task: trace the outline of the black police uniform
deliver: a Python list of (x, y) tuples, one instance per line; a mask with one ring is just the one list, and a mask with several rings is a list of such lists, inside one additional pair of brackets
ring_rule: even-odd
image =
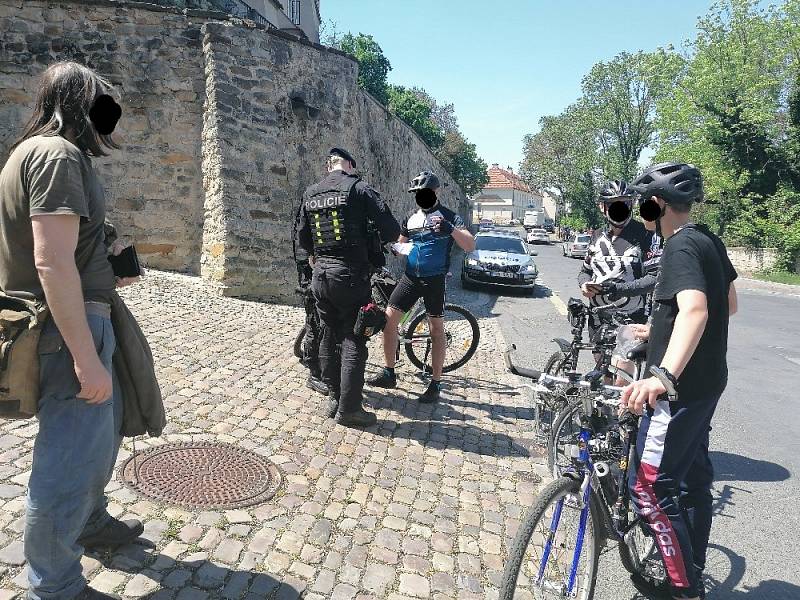
[(321, 323), (321, 342), (319, 346), (319, 357), (323, 380), (334, 394), (339, 393), (339, 413), (346, 414), (361, 411), (365, 369), (367, 357), (366, 338), (355, 334), (353, 329), (360, 307), (370, 302), (370, 267), (368, 247), (368, 221), (372, 222), (384, 243), (395, 241), (400, 233), (400, 226), (378, 193), (354, 175), (338, 170), (330, 173), (319, 183), (311, 186), (306, 190), (298, 221), (297, 236), (298, 246), (315, 257), (312, 286)]

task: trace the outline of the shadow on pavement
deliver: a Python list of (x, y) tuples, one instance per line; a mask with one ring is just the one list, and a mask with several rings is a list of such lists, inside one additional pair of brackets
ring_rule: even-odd
[(758, 482), (775, 482), (787, 480), (791, 474), (787, 469), (780, 465), (771, 462), (754, 459), (740, 455), (717, 451), (711, 451), (709, 455), (715, 471), (714, 481), (724, 481), (741, 482), (745, 481)]
[(530, 457), (529, 450), (516, 442), (512, 437), (502, 433), (492, 433), (474, 425), (462, 422), (447, 423), (434, 421), (411, 421), (399, 423), (389, 420), (379, 420), (376, 434), (389, 438), (403, 438), (415, 440), (425, 447), (440, 449), (452, 449), (486, 456), (503, 457)]
[(300, 599), (307, 585), (299, 579), (289, 578), (283, 582), (263, 572), (237, 570), (217, 565), (203, 558), (196, 560), (177, 560), (153, 551), (154, 544), (146, 539), (140, 539), (113, 552), (90, 554), (108, 568), (136, 575), (142, 575), (156, 584), (155, 588), (144, 581), (140, 590), (131, 592), (137, 597), (150, 599), (168, 597), (175, 591), (184, 589), (183, 595), (194, 598), (205, 597), (210, 593), (213, 597), (238, 598), (245, 595), (255, 598), (277, 597), (291, 599)]

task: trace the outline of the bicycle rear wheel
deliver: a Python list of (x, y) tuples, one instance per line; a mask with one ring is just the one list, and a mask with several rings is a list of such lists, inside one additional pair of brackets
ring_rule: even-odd
[[(566, 598), (588, 600), (592, 598), (594, 590), (601, 543), (597, 512), (590, 509), (586, 521), (584, 533), (572, 595), (568, 595), (568, 583), (580, 527), (580, 482), (568, 477), (561, 477), (547, 485), (540, 494), (536, 502), (526, 515), (511, 546), (500, 587), (500, 600), (545, 599), (552, 600)], [(545, 562), (545, 547), (551, 538), (550, 548)]]
[[(449, 372), (459, 368), (468, 362), (477, 349), (480, 338), (480, 329), (476, 318), (468, 309), (454, 304), (446, 304), (444, 311), (444, 324), (446, 345), (443, 372)], [(418, 368), (430, 372), (432, 368), (432, 341), (427, 316), (424, 311), (414, 316), (407, 327), (403, 340), (409, 360)]]

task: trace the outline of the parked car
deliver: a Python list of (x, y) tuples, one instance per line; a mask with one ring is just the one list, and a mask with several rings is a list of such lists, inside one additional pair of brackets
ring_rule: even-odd
[(555, 224), (553, 219), (551, 218), (545, 218), (544, 220), (543, 227), (546, 231), (550, 233), (554, 233), (555, 231)]
[(526, 239), (527, 243), (532, 244), (550, 244), (550, 237), (546, 230), (542, 228), (535, 228), (530, 230), (527, 235)]
[(481, 219), (479, 223), (479, 231), (481, 231), (493, 229), (494, 225), (494, 223), (492, 219)]
[(583, 233), (578, 234), (572, 234), (571, 237), (562, 244), (562, 252), (564, 256), (581, 258), (585, 258), (591, 241), (591, 235)]
[(533, 292), (538, 274), (538, 269), (531, 255), (536, 252), (526, 244), (517, 233), (513, 232), (489, 231), (476, 234), (476, 249), (465, 256), (461, 275), (462, 285), (466, 290), (476, 284), (487, 284), (524, 289)]
[(517, 219), (512, 219), (509, 221), (509, 225), (512, 226), (519, 226), (521, 223), (521, 221)]

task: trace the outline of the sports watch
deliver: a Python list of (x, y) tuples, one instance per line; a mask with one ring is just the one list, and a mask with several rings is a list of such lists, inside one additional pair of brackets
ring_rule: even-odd
[(650, 373), (660, 381), (666, 390), (669, 401), (676, 401), (678, 398), (678, 383), (677, 379), (669, 370), (664, 367), (658, 367), (654, 365), (649, 368)]

